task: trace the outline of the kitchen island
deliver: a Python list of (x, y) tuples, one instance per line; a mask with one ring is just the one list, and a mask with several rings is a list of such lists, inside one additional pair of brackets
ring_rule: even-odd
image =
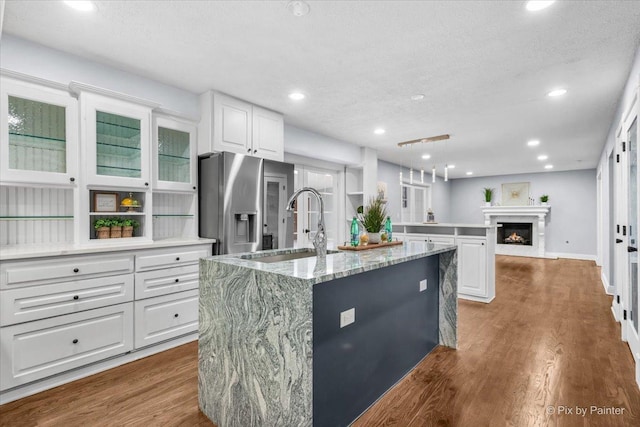
[(200, 261), (199, 406), (218, 427), (280, 425), (305, 426), (348, 425), (417, 364), (437, 345), (457, 347), (457, 252), (455, 246), (425, 243), (382, 248), (358, 252), (332, 252), (322, 259), (305, 249), (279, 250), (211, 257)]

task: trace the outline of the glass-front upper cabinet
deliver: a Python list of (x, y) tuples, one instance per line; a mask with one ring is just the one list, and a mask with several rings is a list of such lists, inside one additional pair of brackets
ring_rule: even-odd
[(153, 156), (154, 160), (154, 189), (162, 190), (194, 192), (196, 188), (196, 124), (172, 117), (154, 116)]
[(77, 101), (63, 88), (50, 87), (3, 76), (1, 80), (1, 109), (0, 126), (2, 138), (0, 149), (0, 171), (3, 182), (24, 182), (63, 185), (73, 185), (77, 182), (78, 142)]
[(82, 114), (81, 134), (86, 147), (86, 157), (82, 158), (87, 170), (87, 185), (102, 185), (141, 188), (150, 188), (150, 131), (151, 107), (88, 92), (80, 92), (80, 103)]

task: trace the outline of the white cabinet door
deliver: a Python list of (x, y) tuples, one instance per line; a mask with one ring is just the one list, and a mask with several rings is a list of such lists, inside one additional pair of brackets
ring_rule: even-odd
[(196, 188), (196, 169), (197, 165), (196, 146), (196, 128), (195, 124), (180, 120), (166, 117), (156, 116), (154, 120), (153, 155), (154, 173), (154, 190), (161, 190), (194, 192)]
[(226, 151), (244, 154), (252, 154), (252, 147), (251, 143), (252, 133), (252, 105), (246, 102), (221, 94), (216, 93), (214, 96), (214, 113), (213, 149), (216, 151)]
[(151, 141), (151, 108), (89, 92), (82, 92), (80, 96), (82, 136), (85, 148), (83, 160), (87, 169), (87, 184), (96, 186), (105, 185), (146, 189), (150, 187)]
[(458, 255), (458, 292), (461, 293), (479, 297), (487, 297), (487, 249), (485, 239), (477, 239), (457, 237)]
[(2, 351), (0, 362), (0, 390), (4, 390), (75, 368), (110, 357), (125, 353), (133, 349), (132, 302), (108, 307), (5, 327), (0, 330), (0, 340)]
[(139, 348), (197, 331), (198, 327), (199, 305), (199, 290), (192, 290), (143, 300), (135, 302), (135, 347)]
[(263, 158), (279, 161), (284, 161), (283, 119), (282, 115), (260, 107), (254, 106), (252, 119), (253, 123), (252, 140), (253, 155)]
[(73, 185), (77, 182), (78, 150), (78, 120), (77, 101), (66, 91), (3, 77), (0, 81), (1, 94), (0, 107), (0, 174), (4, 182), (26, 182), (46, 184), (62, 184)]

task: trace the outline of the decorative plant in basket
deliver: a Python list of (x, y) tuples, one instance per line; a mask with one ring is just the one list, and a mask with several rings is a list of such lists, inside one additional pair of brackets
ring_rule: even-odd
[(387, 217), (386, 207), (384, 202), (381, 197), (370, 198), (369, 204), (365, 207), (362, 223), (368, 234), (368, 242), (375, 244), (380, 243), (381, 238), (380, 236), (380, 232), (383, 228)]
[(122, 233), (122, 237), (125, 238), (133, 237), (133, 230), (138, 228), (140, 224), (137, 220), (129, 218), (124, 218), (123, 221)]
[(97, 219), (94, 223), (94, 227), (96, 231), (96, 235), (98, 239), (106, 239), (110, 238), (111, 219), (107, 218)]
[(122, 230), (123, 220), (120, 218), (111, 218), (111, 222), (110, 235), (111, 238), (121, 238), (122, 236)]

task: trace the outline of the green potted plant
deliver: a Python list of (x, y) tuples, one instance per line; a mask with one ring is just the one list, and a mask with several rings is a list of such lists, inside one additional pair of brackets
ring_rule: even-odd
[(124, 220), (123, 218), (122, 237), (124, 238), (128, 238), (133, 237), (133, 230), (138, 228), (140, 224), (137, 220), (130, 218), (125, 218)]
[(110, 219), (111, 220), (110, 235), (111, 238), (121, 238), (122, 236), (122, 230), (123, 220), (120, 218), (115, 217)]
[(546, 206), (548, 204), (549, 196), (545, 194), (540, 196), (540, 201), (542, 206)]
[(99, 239), (106, 239), (110, 238), (110, 234), (111, 220), (108, 218), (101, 218), (94, 221), (94, 227), (96, 231), (96, 237)]
[(483, 193), (485, 201), (485, 206), (491, 206), (491, 203), (493, 195), (494, 189), (492, 188), (483, 188)]
[(374, 198), (371, 198), (365, 210), (362, 223), (368, 235), (368, 242), (374, 244), (380, 243), (381, 238), (380, 233), (384, 226), (387, 216), (385, 203), (381, 197)]

